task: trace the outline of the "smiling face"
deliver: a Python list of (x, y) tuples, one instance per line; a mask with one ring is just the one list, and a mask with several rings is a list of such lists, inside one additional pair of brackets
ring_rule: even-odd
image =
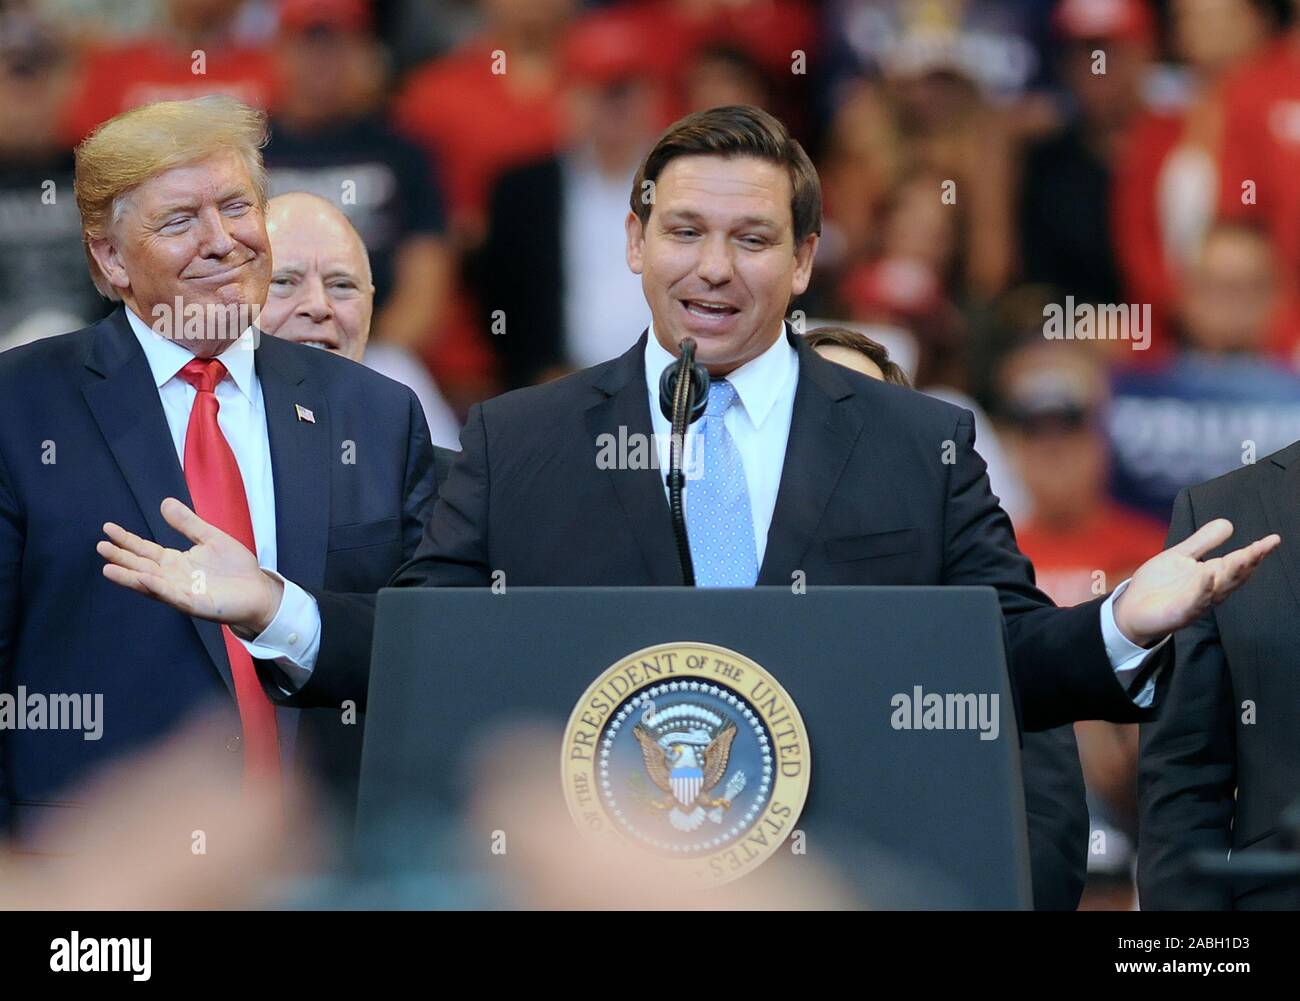
[(374, 290), (364, 246), (354, 228), (338, 210), (323, 200), (310, 195), (287, 194), (272, 200), (268, 219), (274, 265), (269, 295), (260, 319), (260, 328), (270, 335), (326, 349), (360, 362), (367, 343), (373, 307)]
[(761, 354), (781, 335), (783, 317), (792, 297), (808, 288), (818, 237), (812, 233), (795, 246), (793, 228), (791, 179), (785, 167), (750, 156), (687, 155), (670, 160), (656, 179), (653, 208), (644, 226), (633, 212), (627, 217), (627, 261), (632, 271), (642, 276), (643, 290), (653, 315), (655, 336), (666, 349), (677, 355), (679, 342), (688, 335), (697, 341), (697, 358), (715, 376), (724, 375)]
[[(124, 196), (120, 216), (103, 237), (90, 240), (90, 249), (109, 282), (139, 317), (156, 328), (164, 310), (170, 317), (175, 340), (202, 358), (218, 354), (242, 332), (242, 325), (205, 323), (200, 337), (186, 339), (180, 335), (195, 332), (185, 321), (193, 306), (218, 307), (233, 319), (239, 305), (255, 311), (265, 300), (270, 270), (270, 253), (263, 212), (246, 165), (236, 153), (225, 153), (163, 171)], [(174, 317), (178, 298), (185, 314)], [(206, 308), (205, 319), (214, 313)]]

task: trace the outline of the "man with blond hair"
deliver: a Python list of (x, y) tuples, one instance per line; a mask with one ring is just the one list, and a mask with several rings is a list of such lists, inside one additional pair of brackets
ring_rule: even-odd
[[(222, 741), (249, 777), (281, 777), (318, 725), (355, 728), (356, 713), (344, 705), (314, 721), (272, 704), (262, 685), (294, 678), (297, 656), (319, 640), (272, 621), (260, 635), (230, 628), (150, 600), (106, 559), (121, 558), (120, 543), (156, 552), (183, 543), (196, 515), (256, 553), (259, 581), (289, 613), (315, 588), (373, 593), (414, 549), (437, 484), (428, 432), (419, 404), (410, 390), (345, 359), (261, 334), (255, 323), (267, 296), (272, 264), (266, 225), (266, 182), (260, 151), (267, 133), (263, 114), (226, 97), (143, 106), (106, 122), (77, 149), (76, 192), (90, 274), (99, 292), (120, 305), (99, 324), (0, 354), (0, 822), (23, 838), (62, 804), (61, 791), (103, 761), (157, 738), (195, 710), (212, 706), (226, 721)], [(203, 573), (187, 585), (196, 603), (212, 602)]]

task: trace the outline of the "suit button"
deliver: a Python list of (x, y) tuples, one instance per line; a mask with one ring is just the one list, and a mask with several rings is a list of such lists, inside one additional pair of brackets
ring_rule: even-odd
[(242, 737), (238, 734), (229, 736), (226, 742), (226, 749), (231, 752), (236, 752), (240, 751), (242, 743)]

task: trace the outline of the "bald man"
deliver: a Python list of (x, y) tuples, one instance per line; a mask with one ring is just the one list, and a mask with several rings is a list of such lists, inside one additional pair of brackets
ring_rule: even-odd
[(342, 212), (328, 202), (313, 195), (298, 192), (280, 195), (270, 201), (266, 228), (271, 241), (273, 271), (267, 301), (259, 320), (263, 331), (285, 339), (330, 350), (360, 363), (365, 353), (373, 311), (374, 289), (368, 255), (360, 236)]
[(359, 233), (341, 210), (320, 196), (293, 191), (270, 200), (266, 228), (271, 242), (273, 269), (267, 301), (258, 321), (262, 330), (271, 335), (321, 348), (357, 361), (411, 388), (420, 400), (434, 445), (453, 448), (458, 444), (459, 424), (423, 364), (407, 349), (378, 342), (368, 347), (375, 295), (369, 256)]

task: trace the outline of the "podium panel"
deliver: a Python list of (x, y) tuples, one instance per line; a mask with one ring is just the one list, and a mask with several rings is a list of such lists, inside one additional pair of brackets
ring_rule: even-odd
[[(1031, 903), (1016, 716), (1004, 658), (1004, 635), (995, 591), (985, 588), (524, 588), (497, 594), (485, 589), (386, 589), (378, 596), (356, 844), (362, 865), (388, 872), (428, 871), (471, 885), (491, 867), (490, 832), (475, 830), (463, 811), (472, 793), (471, 758), (487, 737), (520, 720), (553, 722), (554, 797), (564, 800), (562, 731), (595, 679), (636, 652), (665, 645), (714, 645), (748, 659), (777, 681), (795, 705), (806, 729), (807, 799), (793, 829), (801, 832), (802, 857), (787, 840), (763, 865), (820, 860), (852, 881), (864, 900), (886, 907), (1026, 908)], [(708, 681), (704, 666), (687, 671), (683, 661), (645, 690), (646, 702), (626, 720), (693, 765), (689, 742), (654, 714), (648, 693), (667, 692), (669, 681)], [(734, 769), (709, 812), (718, 821), (734, 797), (738, 809), (766, 789), (754, 766)], [(680, 826), (696, 823), (705, 833), (716, 829), (686, 804), (696, 786), (660, 784)], [(613, 713), (595, 712), (597, 741), (612, 736)]]

